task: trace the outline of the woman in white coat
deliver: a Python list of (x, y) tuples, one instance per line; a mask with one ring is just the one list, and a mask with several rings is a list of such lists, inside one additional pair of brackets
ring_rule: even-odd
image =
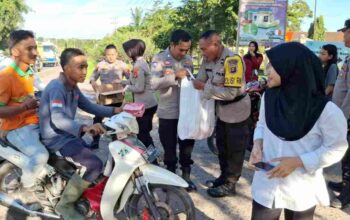
[(323, 168), (331, 165), (341, 160), (348, 146), (346, 138), (347, 124), (344, 116), (340, 109), (332, 102), (328, 102), (324, 90), (324, 75), (322, 71), (322, 66), (318, 58), (307, 48), (299, 43), (294, 42), (279, 45), (266, 52), (270, 62), (267, 67), (269, 89), (265, 92), (260, 109), (260, 116), (254, 136), (254, 145), (249, 163), (253, 167), (258, 162), (264, 162), (274, 166), (271, 170), (258, 169), (255, 173), (252, 186), (253, 205), (252, 214), (252, 220), (278, 220), (283, 208), (286, 220), (308, 220), (313, 218), (316, 205), (329, 205), (329, 197), (322, 171)]

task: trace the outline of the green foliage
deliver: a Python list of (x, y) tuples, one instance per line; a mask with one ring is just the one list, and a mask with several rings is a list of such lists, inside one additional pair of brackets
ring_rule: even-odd
[(104, 38), (100, 41), (99, 42), (97, 48), (94, 53), (95, 54), (92, 54), (95, 59), (100, 59), (103, 55), (104, 50), (105, 46), (112, 43), (112, 44), (116, 45), (119, 55), (119, 57), (125, 61), (129, 59), (126, 55), (122, 47), (122, 44), (127, 41), (131, 39), (142, 39), (146, 44), (146, 50), (144, 56), (145, 56), (147, 60), (151, 60), (153, 55), (157, 52), (150, 36), (143, 35), (142, 32), (139, 32), (135, 30), (130, 30), (130, 29), (126, 27), (121, 27), (123, 28), (119, 28), (116, 32), (111, 35)]
[(316, 26), (314, 26), (314, 22), (312, 22), (308, 31), (308, 38), (315, 39), (313, 40), (323, 41), (325, 36), (326, 29), (325, 27), (324, 20), (323, 16), (321, 16), (316, 18)]
[(169, 4), (168, 4), (161, 8), (156, 7), (148, 13), (146, 15), (144, 20), (142, 34), (146, 36), (150, 36), (155, 46), (159, 49), (164, 49), (169, 46), (170, 33), (174, 30), (175, 26), (175, 22), (178, 16), (175, 9)]
[(143, 10), (141, 8), (137, 7), (135, 9), (131, 9), (132, 24), (131, 25), (136, 29), (134, 30), (139, 31), (142, 26), (143, 20)]
[(288, 20), (287, 29), (289, 31), (300, 31), (301, 27), (301, 24), (304, 18), (309, 17), (310, 19), (313, 15), (313, 13), (308, 5), (305, 0), (293, 0), (292, 3), (288, 5), (287, 16), (287, 22)]
[(7, 40), (11, 31), (18, 28), (23, 22), (23, 13), (27, 13), (29, 11), (29, 7), (26, 4), (24, 0), (0, 0), (0, 48), (4, 48), (7, 46), (6, 43)]

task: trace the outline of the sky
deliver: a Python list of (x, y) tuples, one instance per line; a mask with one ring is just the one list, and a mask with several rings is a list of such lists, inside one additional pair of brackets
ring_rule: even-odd
[[(317, 16), (323, 15), (327, 31), (333, 32), (336, 31), (341, 28), (344, 27), (344, 23), (346, 19), (350, 19), (350, 0), (310, 0), (306, 0), (306, 1), (310, 7), (311, 10), (314, 11), (315, 3), (315, 1), (317, 1), (316, 13), (316, 17)], [(307, 31), (309, 29), (310, 25), (313, 20), (313, 18), (309, 19), (305, 19), (302, 25), (302, 29), (303, 31)]]
[[(62, 38), (99, 39), (109, 34), (116, 28), (131, 23), (131, 8), (140, 7), (145, 11), (151, 9), (153, 4), (153, 0), (59, 0), (25, 0), (31, 9), (29, 13), (24, 16), (25, 21), (23, 27), (34, 31), (37, 37)], [(350, 18), (349, 7), (350, 9), (350, 0), (317, 0), (317, 16), (323, 15), (325, 19), (325, 23), (327, 31), (335, 31), (343, 26), (345, 19)], [(307, 31), (313, 19), (305, 19), (302, 25), (302, 30)], [(306, 0), (312, 10), (314, 10), (314, 4), (315, 0)], [(180, 0), (168, 0), (174, 5), (180, 4)]]

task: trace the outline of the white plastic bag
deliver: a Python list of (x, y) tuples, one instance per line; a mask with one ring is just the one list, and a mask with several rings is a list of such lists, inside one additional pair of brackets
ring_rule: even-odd
[[(204, 139), (209, 137), (213, 132), (215, 125), (215, 103), (213, 99), (209, 100), (201, 98), (202, 91), (196, 90), (193, 86), (192, 82), (186, 77), (181, 80), (180, 105), (180, 112), (178, 126), (178, 135), (181, 140), (188, 139)], [(193, 75), (189, 72), (192, 79), (194, 79)]]

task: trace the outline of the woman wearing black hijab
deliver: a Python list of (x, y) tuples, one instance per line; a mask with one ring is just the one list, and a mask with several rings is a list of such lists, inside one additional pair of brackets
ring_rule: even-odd
[[(336, 105), (328, 101), (325, 95), (323, 70), (319, 59), (307, 48), (299, 43), (294, 42), (279, 45), (266, 52), (270, 62), (267, 66), (269, 88), (264, 95), (260, 109), (260, 116), (254, 136), (254, 146), (251, 154), (250, 165), (256, 169), (252, 185), (253, 205), (252, 220), (278, 220), (283, 208), (286, 220), (299, 219), (307, 220), (313, 218), (316, 205), (329, 205), (328, 193), (321, 169), (340, 161), (347, 148), (346, 134), (347, 130), (347, 125), (344, 115)], [(254, 166), (258, 162), (265, 162), (275, 167), (267, 171)]]

